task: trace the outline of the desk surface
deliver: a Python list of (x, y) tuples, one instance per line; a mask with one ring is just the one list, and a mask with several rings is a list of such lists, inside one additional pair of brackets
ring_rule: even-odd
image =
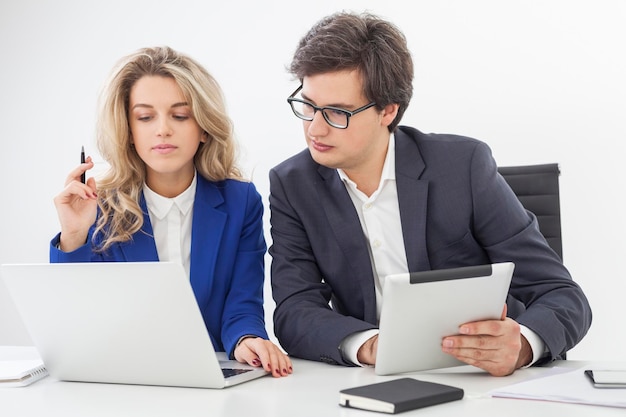
[[(376, 376), (372, 368), (350, 368), (303, 360), (293, 359), (294, 372), (291, 376), (278, 379), (266, 377), (221, 390), (64, 382), (47, 377), (27, 387), (13, 388), (0, 388), (0, 414), (7, 416), (151, 416), (241, 416), (248, 415), (280, 417), (333, 416), (350, 417), (384, 415), (360, 410), (348, 409), (338, 406), (339, 390), (346, 388), (398, 378), (398, 376)], [(570, 417), (607, 416), (623, 416), (625, 409), (539, 401), (492, 398), (485, 394), (491, 390), (543, 375), (547, 369), (539, 367), (519, 370), (509, 377), (493, 377), (473, 367), (466, 366), (442, 370), (405, 374), (414, 378), (457, 386), (466, 390), (463, 400), (402, 413), (401, 416), (492, 416), (499, 415), (527, 417), (535, 415), (566, 415)], [(29, 359), (38, 357), (34, 348), (0, 346), (0, 359)], [(556, 365), (576, 369), (586, 366), (591, 362), (573, 361), (561, 361)]]

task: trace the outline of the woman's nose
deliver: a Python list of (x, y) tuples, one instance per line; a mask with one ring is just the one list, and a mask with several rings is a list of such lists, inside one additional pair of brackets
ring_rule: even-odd
[(172, 130), (168, 121), (166, 118), (163, 118), (159, 121), (157, 135), (159, 136), (168, 137), (172, 135)]

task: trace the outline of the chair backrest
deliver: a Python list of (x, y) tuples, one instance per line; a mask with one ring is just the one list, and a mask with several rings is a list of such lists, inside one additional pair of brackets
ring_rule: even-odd
[(519, 166), (498, 167), (498, 171), (504, 178), (525, 208), (535, 214), (538, 220), (540, 230), (553, 250), (563, 259), (562, 250), (561, 220), (560, 211), (559, 182), (560, 171), (557, 162), (548, 164)]

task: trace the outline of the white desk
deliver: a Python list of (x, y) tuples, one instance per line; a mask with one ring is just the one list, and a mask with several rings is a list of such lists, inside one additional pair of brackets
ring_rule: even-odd
[[(354, 368), (334, 366), (316, 362), (294, 359), (294, 373), (288, 377), (278, 379), (267, 377), (222, 390), (63, 382), (47, 377), (29, 386), (21, 388), (0, 388), (0, 415), (13, 417), (44, 416), (116, 416), (148, 416), (152, 417), (167, 416), (224, 416), (321, 417), (371, 417), (382, 414), (339, 407), (338, 400), (340, 389), (397, 378), (398, 376), (377, 377), (371, 368)], [(482, 416), (532, 417), (546, 415), (576, 417), (601, 416), (624, 416), (625, 409), (527, 400), (491, 398), (484, 394), (490, 390), (542, 375), (546, 368), (534, 368), (519, 370), (510, 376), (501, 378), (493, 377), (472, 367), (461, 367), (444, 370), (407, 374), (414, 378), (457, 386), (466, 390), (463, 400), (402, 413), (401, 416)], [(38, 357), (33, 348), (0, 347), (0, 359), (27, 359)], [(561, 361), (557, 366), (579, 368), (589, 363), (579, 361)]]

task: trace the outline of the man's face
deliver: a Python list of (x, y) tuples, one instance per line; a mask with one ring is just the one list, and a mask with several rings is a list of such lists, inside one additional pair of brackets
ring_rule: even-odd
[[(352, 178), (351, 174), (360, 175), (364, 173), (381, 171), (390, 135), (387, 127), (393, 120), (397, 112), (397, 105), (390, 105), (381, 111), (375, 106), (356, 114), (349, 119), (348, 129), (340, 129), (330, 126), (326, 121), (320, 111), (316, 112), (313, 121), (303, 121), (305, 138), (313, 159), (319, 164), (332, 168), (341, 168)], [(339, 71), (304, 77), (301, 97), (319, 107), (332, 106), (351, 111), (366, 105), (370, 101), (364, 96), (361, 76), (358, 71)]]

